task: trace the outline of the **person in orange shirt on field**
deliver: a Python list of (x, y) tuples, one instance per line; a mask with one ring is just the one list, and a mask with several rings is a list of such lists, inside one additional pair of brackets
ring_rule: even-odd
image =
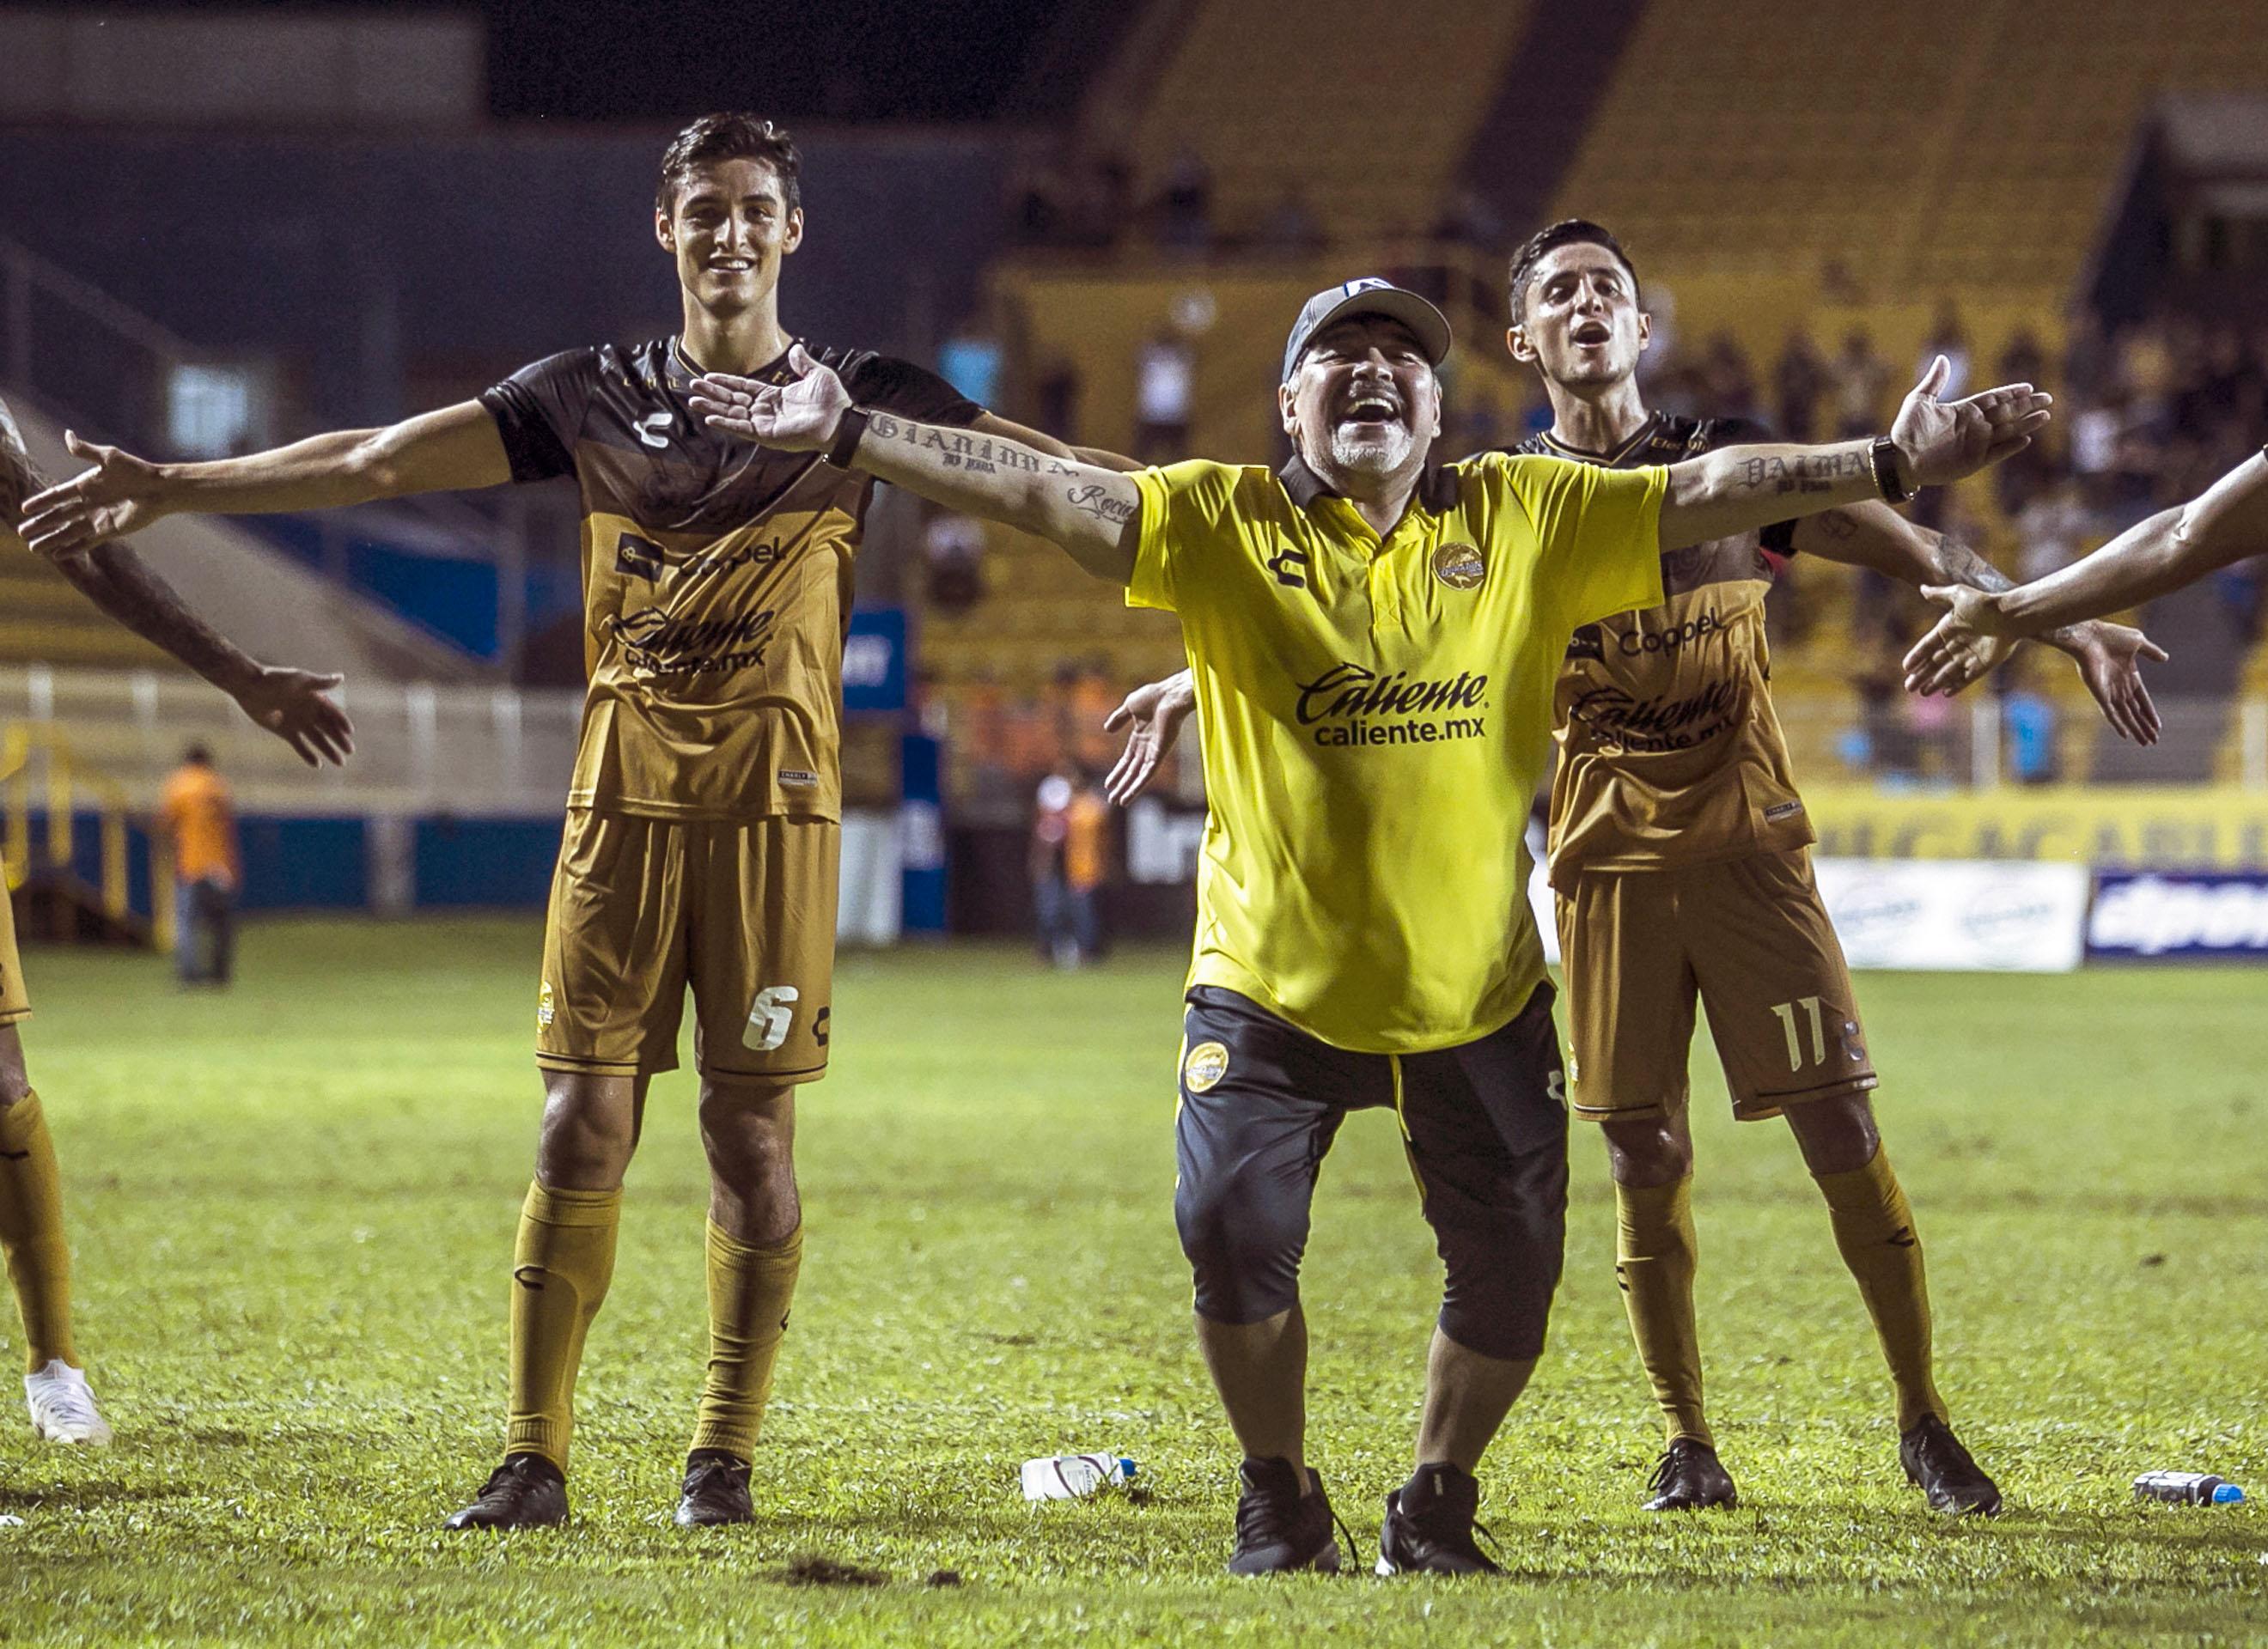
[(183, 764), (167, 784), (160, 807), (161, 825), (174, 858), (177, 913), (176, 963), (181, 983), (227, 985), (232, 971), (233, 906), (242, 876), (232, 799), (206, 747), (194, 744), (185, 752)]

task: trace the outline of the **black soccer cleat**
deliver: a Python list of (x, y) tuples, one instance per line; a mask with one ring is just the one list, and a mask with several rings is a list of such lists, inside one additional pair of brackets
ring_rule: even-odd
[(1475, 1542), (1475, 1531), (1488, 1532), (1475, 1521), (1479, 1495), (1476, 1478), (1451, 1462), (1422, 1464), (1407, 1484), (1388, 1495), (1376, 1573), (1381, 1576), (1416, 1572), (1452, 1575), (1502, 1574), (1502, 1567), (1482, 1551)]
[(1736, 1487), (1712, 1446), (1683, 1435), (1672, 1440), (1656, 1465), (1649, 1483), (1653, 1497), (1645, 1502), (1645, 1510), (1654, 1512), (1736, 1506)]
[(1241, 1495), (1236, 1513), (1236, 1548), (1227, 1565), (1228, 1572), (1242, 1577), (1310, 1571), (1336, 1574), (1341, 1569), (1341, 1558), (1335, 1519), (1319, 1473), (1309, 1472), (1313, 1489), (1302, 1494), (1298, 1470), (1283, 1458), (1246, 1459), (1240, 1468)]
[(533, 1453), (510, 1454), (502, 1464), (491, 1474), (474, 1502), (448, 1518), (442, 1527), (448, 1530), (481, 1529), (504, 1530), (561, 1526), (568, 1522), (570, 1514), (563, 1473), (550, 1461)]
[(700, 1449), (688, 1454), (680, 1500), (674, 1519), (680, 1528), (708, 1528), (753, 1522), (749, 1463), (723, 1450)]
[(1923, 1490), (1932, 1510), (1955, 1514), (1997, 1515), (2002, 1508), (2002, 1497), (1995, 1483), (1979, 1468), (1944, 1420), (1928, 1414), (1900, 1437), (1900, 1461), (1908, 1479)]

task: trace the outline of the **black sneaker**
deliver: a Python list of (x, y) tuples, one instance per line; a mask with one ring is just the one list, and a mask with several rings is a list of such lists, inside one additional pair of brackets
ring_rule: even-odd
[(1645, 1509), (1653, 1512), (1734, 1506), (1737, 1504), (1737, 1490), (1712, 1447), (1683, 1435), (1672, 1440), (1655, 1467), (1649, 1485), (1654, 1495), (1645, 1502)]
[(688, 1454), (680, 1502), (674, 1517), (680, 1528), (704, 1528), (752, 1522), (753, 1510), (749, 1488), (750, 1463), (722, 1450), (701, 1449)]
[(2002, 1507), (2002, 1498), (1994, 1482), (1982, 1471), (1944, 1420), (1927, 1414), (1900, 1438), (1900, 1461), (1910, 1481), (1923, 1489), (1931, 1509), (1957, 1514), (1998, 1515)]
[(442, 1527), (446, 1529), (512, 1529), (561, 1526), (570, 1520), (563, 1475), (550, 1461), (534, 1454), (512, 1454), (491, 1474), (474, 1503), (449, 1517)]
[(1283, 1458), (1245, 1459), (1240, 1469), (1241, 1494), (1236, 1514), (1236, 1549), (1226, 1567), (1231, 1574), (1248, 1576), (1309, 1571), (1336, 1573), (1342, 1566), (1335, 1520), (1319, 1474), (1310, 1470), (1312, 1490), (1302, 1494), (1298, 1470)]
[(1383, 1577), (1409, 1572), (1443, 1574), (1501, 1574), (1501, 1566), (1480, 1550), (1474, 1539), (1478, 1497), (1477, 1480), (1458, 1466), (1447, 1462), (1421, 1465), (1407, 1484), (1388, 1495), (1376, 1573)]

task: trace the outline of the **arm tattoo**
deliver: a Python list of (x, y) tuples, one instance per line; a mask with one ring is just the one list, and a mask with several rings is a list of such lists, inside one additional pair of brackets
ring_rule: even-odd
[(1846, 541), (1857, 534), (1859, 525), (1848, 511), (1837, 508), (1826, 511), (1813, 518), (1815, 528), (1826, 537), (1839, 541)]
[(1745, 484), (1752, 490), (1768, 490), (1775, 494), (1813, 493), (1832, 490), (1834, 482), (1871, 475), (1870, 466), (1864, 453), (1850, 453), (1810, 459), (1754, 458), (1746, 460), (1743, 467)]
[(1110, 496), (1104, 487), (1097, 482), (1066, 489), (1065, 499), (1075, 508), (1098, 519), (1123, 526), (1136, 514), (1137, 504)]
[[(1930, 561), (1940, 582), (1967, 585), (1993, 593), (2016, 588), (2015, 582), (1970, 548), (1939, 532), (1925, 529), (1921, 534), (1929, 545)], [(2036, 639), (2068, 651), (2084, 640), (2083, 626), (2072, 625), (2043, 633)]]
[[(167, 652), (224, 691), (236, 692), (260, 666), (187, 607), (178, 594), (122, 542), (107, 542), (56, 563), (57, 570), (109, 617)], [(0, 401), (0, 520), (11, 533), (20, 526), (22, 503), (46, 485), (4, 401)]]

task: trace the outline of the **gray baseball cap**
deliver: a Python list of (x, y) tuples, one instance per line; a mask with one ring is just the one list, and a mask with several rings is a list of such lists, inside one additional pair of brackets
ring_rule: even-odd
[(1326, 289), (1312, 297), (1303, 307), (1286, 343), (1282, 381), (1290, 381), (1309, 342), (1321, 330), (1349, 316), (1376, 314), (1390, 318), (1408, 327), (1426, 353), (1430, 364), (1438, 368), (1450, 352), (1452, 335), (1448, 321), (1435, 306), (1420, 296), (1379, 277), (1361, 277)]

